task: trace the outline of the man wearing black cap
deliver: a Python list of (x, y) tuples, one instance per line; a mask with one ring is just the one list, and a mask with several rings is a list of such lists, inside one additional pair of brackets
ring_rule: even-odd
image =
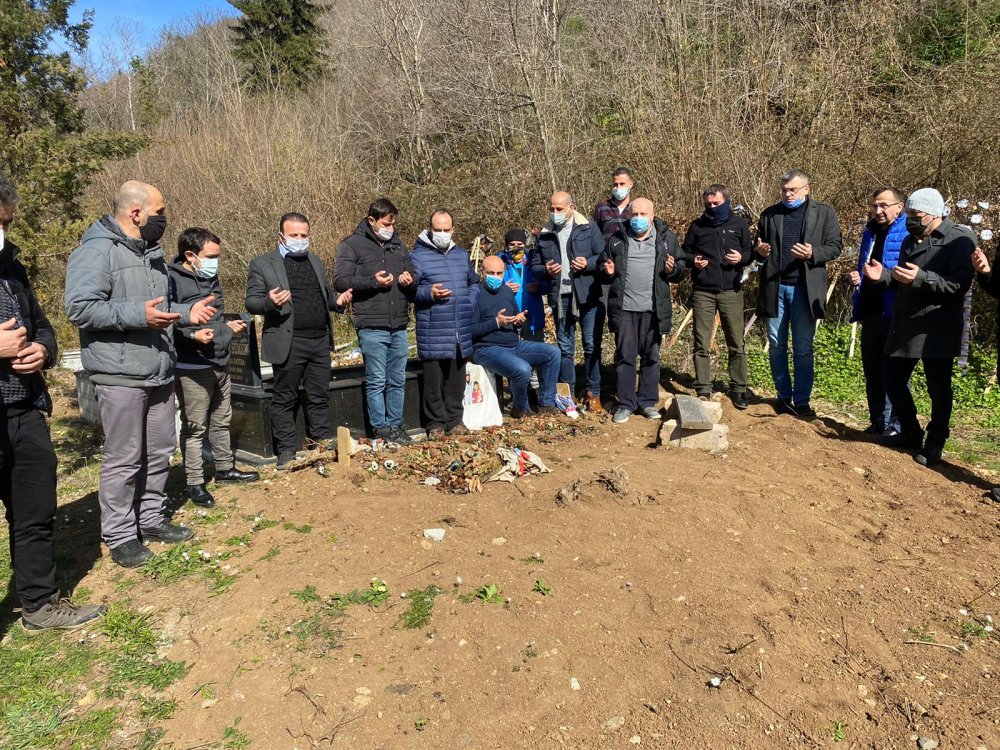
[(501, 252), (501, 258), (504, 263), (503, 283), (513, 291), (518, 305), (518, 309), (527, 312), (527, 320), (520, 328), (522, 340), (543, 341), (545, 321), (542, 294), (548, 292), (549, 282), (545, 280), (539, 282), (532, 273), (530, 262), (533, 251), (528, 249), (529, 235), (525, 228), (511, 228), (506, 234), (504, 240), (504, 248)]

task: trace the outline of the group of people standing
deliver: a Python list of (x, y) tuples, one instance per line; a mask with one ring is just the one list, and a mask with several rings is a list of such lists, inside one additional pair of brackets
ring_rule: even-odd
[[(691, 271), (696, 394), (707, 400), (712, 392), (710, 347), (718, 315), (728, 346), (728, 395), (736, 409), (748, 406), (743, 287), (750, 273), (759, 272), (757, 314), (766, 320), (776, 410), (808, 418), (814, 377), (813, 336), (827, 305), (829, 280), (825, 265), (841, 254), (841, 229), (833, 208), (812, 198), (809, 177), (797, 169), (781, 176), (779, 202), (762, 212), (754, 232), (732, 207), (729, 188), (716, 183), (703, 190), (704, 209), (680, 242), (648, 198), (633, 196), (633, 174), (623, 167), (612, 174), (610, 196), (587, 217), (564, 190), (550, 195), (547, 220), (537, 234), (515, 226), (506, 233), (500, 254), (484, 258), (481, 277), (467, 250), (454, 243), (454, 215), (444, 208), (433, 212), (410, 252), (397, 232), (398, 209), (380, 197), (338, 249), (332, 278), (310, 247), (310, 221), (299, 212), (280, 217), (275, 249), (250, 262), (245, 310), (262, 317), (261, 355), (273, 365), (272, 420), (278, 469), (296, 458), (295, 422), (303, 389), (308, 440), (320, 444), (331, 438), (328, 392), (333, 329), (329, 312), (351, 313), (364, 359), (368, 416), (377, 438), (400, 444), (411, 441), (402, 421), (411, 305), (415, 311), (417, 348), (423, 369), (422, 405), (430, 437), (461, 434), (467, 362), (474, 361), (510, 381), (512, 418), (571, 410), (574, 401), (556, 393), (560, 382), (590, 411), (602, 411), (601, 348), (605, 323), (615, 337), (616, 405), (612, 421), (622, 424), (634, 413), (658, 420), (659, 345), (672, 326), (671, 288)], [(169, 264), (160, 243), (166, 224), (165, 199), (153, 185), (130, 180), (114, 195), (113, 212), (91, 225), (68, 261), (65, 292), (66, 315), (80, 330), (82, 363), (95, 384), (106, 439), (100, 481), (101, 534), (116, 564), (134, 568), (154, 557), (146, 542), (185, 542), (194, 532), (169, 520), (164, 489), (175, 440), (176, 399), (181, 409), (181, 445), (190, 500), (212, 506), (202, 454), (206, 435), (212, 445), (215, 482), (253, 482), (259, 474), (236, 468), (230, 443), (229, 343), (246, 328), (239, 316), (228, 320), (218, 276), (222, 240), (208, 229), (192, 227), (179, 234), (176, 257)], [(874, 189), (857, 269), (852, 275), (855, 319), (862, 324), (862, 350), (872, 434), (929, 466), (940, 461), (952, 409), (951, 375), (962, 337), (963, 299), (976, 273), (987, 292), (1000, 299), (1000, 282), (971, 232), (950, 222), (942, 195), (931, 187), (905, 194), (889, 186)], [(41, 371), (56, 362), (56, 339), (6, 232), (17, 208), (17, 190), (0, 176), (0, 400), (7, 427), (0, 445), (0, 489), (10, 527), (11, 558), (24, 627), (32, 632), (80, 627), (102, 614), (102, 606), (72, 604), (58, 595), (54, 559), (56, 459), (43, 413), (52, 410)], [(933, 410), (925, 436), (907, 382), (922, 360)], [(576, 329), (583, 345), (582, 388), (576, 389)], [(546, 307), (552, 317), (556, 344), (545, 343)]]

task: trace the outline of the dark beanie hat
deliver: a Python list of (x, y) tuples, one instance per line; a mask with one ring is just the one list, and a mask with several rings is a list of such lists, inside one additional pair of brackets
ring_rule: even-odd
[(512, 241), (519, 241), (526, 245), (528, 241), (528, 233), (522, 228), (514, 228), (505, 233), (504, 240), (505, 245), (509, 245)]

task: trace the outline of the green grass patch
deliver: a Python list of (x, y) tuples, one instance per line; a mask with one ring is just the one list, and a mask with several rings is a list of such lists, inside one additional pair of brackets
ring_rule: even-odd
[(252, 542), (252, 533), (244, 533), (246, 534), (232, 536), (224, 541), (224, 545), (233, 547), (244, 546), (250, 546)]
[(283, 524), (283, 529), (295, 532), (301, 534), (306, 534), (311, 532), (313, 528), (312, 524), (305, 524), (301, 526), (297, 526), (293, 523), (287, 522)]
[(493, 583), (482, 585), (473, 591), (460, 597), (461, 601), (467, 603), (478, 600), (485, 604), (488, 603), (502, 603), (503, 599), (499, 587)]
[(552, 591), (551, 587), (542, 579), (536, 579), (535, 583), (532, 589), (533, 592), (537, 592), (543, 596), (547, 596), (551, 595)]
[(301, 590), (294, 590), (290, 592), (292, 596), (300, 601), (308, 603), (311, 602), (319, 601), (321, 597), (319, 595), (315, 586), (310, 583)]
[(407, 592), (407, 597), (409, 604), (406, 610), (402, 613), (393, 627), (397, 628), (401, 627), (405, 629), (418, 629), (427, 626), (430, 622), (435, 598), (442, 593), (441, 589), (433, 584), (424, 589), (413, 589)]
[(259, 560), (264, 561), (275, 559), (281, 552), (281, 548), (276, 545), (270, 548)]

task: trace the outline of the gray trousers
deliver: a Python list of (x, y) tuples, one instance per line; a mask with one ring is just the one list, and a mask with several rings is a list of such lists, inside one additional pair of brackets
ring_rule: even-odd
[(711, 343), (715, 314), (719, 313), (728, 351), (729, 390), (744, 393), (747, 385), (747, 365), (744, 345), (744, 295), (742, 290), (714, 292), (694, 290), (692, 296), (694, 343), (695, 390), (698, 395), (710, 396), (712, 389), (711, 366)]
[(99, 484), (102, 538), (113, 549), (137, 537), (138, 529), (153, 527), (165, 522), (164, 508), (166, 497), (164, 489), (175, 444), (175, 415), (174, 382), (156, 387), (96, 385), (96, 391), (105, 437), (104, 457)]
[(230, 377), (224, 368), (209, 367), (195, 370), (178, 369), (176, 373), (178, 386), (176, 394), (181, 415), (180, 443), (188, 486), (200, 485), (205, 482), (204, 473), (203, 444), (207, 432), (212, 449), (216, 472), (234, 468), (234, 459), (230, 441), (230, 426), (232, 414)]

